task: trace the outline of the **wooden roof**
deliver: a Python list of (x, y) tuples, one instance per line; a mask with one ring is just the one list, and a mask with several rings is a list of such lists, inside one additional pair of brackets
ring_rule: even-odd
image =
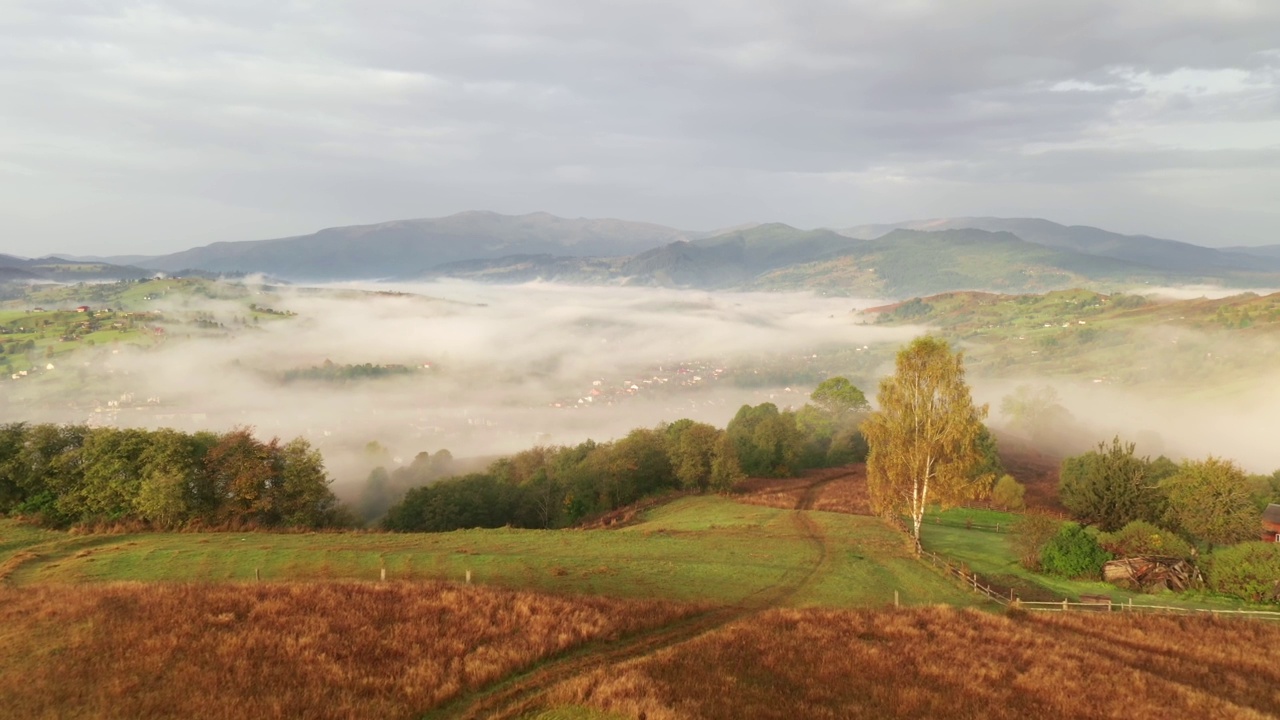
[(1280, 504), (1271, 504), (1264, 510), (1262, 518), (1264, 523), (1271, 524), (1280, 525)]

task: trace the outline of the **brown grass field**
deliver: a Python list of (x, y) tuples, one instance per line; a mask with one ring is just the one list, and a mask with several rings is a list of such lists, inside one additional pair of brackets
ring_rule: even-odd
[(859, 464), (807, 471), (797, 478), (750, 478), (739, 483), (734, 489), (738, 494), (734, 499), (743, 503), (784, 509), (801, 508), (861, 515), (871, 515), (864, 465)]
[(446, 583), (319, 583), (315, 584), (126, 584), (0, 588), (0, 716), (19, 718), (414, 718), (460, 694), (496, 681), (538, 661), (592, 641), (605, 641), (668, 623), (697, 611), (689, 605), (592, 597), (569, 598)]
[(976, 718), (1267, 718), (1280, 710), (1280, 624), (1195, 617), (1016, 613), (1010, 616), (936, 607), (901, 611), (773, 610), (641, 659), (561, 683), (549, 693), (554, 704), (656, 720), (692, 718)]

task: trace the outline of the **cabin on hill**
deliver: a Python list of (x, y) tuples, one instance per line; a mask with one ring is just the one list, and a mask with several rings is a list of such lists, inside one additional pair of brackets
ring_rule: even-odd
[(1261, 538), (1263, 541), (1280, 543), (1280, 504), (1270, 504), (1264, 511), (1262, 517)]

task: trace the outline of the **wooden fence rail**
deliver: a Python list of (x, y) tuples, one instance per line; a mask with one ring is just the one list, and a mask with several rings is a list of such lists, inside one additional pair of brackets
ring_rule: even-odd
[(1131, 599), (1126, 602), (1070, 602), (1066, 598), (1062, 601), (1042, 602), (1018, 601), (1016, 606), (1030, 611), (1049, 612), (1083, 611), (1104, 612), (1138, 612), (1195, 615), (1233, 616), (1280, 621), (1280, 612), (1272, 611), (1190, 608), (1158, 605), (1134, 604)]
[(974, 592), (982, 594), (1001, 605), (1007, 606), (1016, 599), (1011, 595), (1007, 597), (982, 582), (977, 574), (966, 571), (963, 566), (955, 564), (943, 556), (926, 550), (921, 550), (921, 557), (925, 559), (948, 574), (957, 577)]
[(1002, 606), (1012, 606), (1030, 611), (1047, 612), (1068, 612), (1073, 611), (1096, 612), (1138, 612), (1195, 615), (1231, 616), (1280, 621), (1280, 611), (1187, 608), (1160, 605), (1134, 604), (1131, 597), (1127, 602), (1117, 602), (1106, 596), (1084, 596), (1080, 602), (1071, 602), (1068, 598), (1061, 601), (1023, 601), (1016, 597), (1010, 589), (1008, 597), (982, 582), (977, 574), (966, 570), (963, 565), (958, 564), (939, 554), (922, 549), (920, 557), (950, 575), (958, 578), (972, 591), (983, 595)]

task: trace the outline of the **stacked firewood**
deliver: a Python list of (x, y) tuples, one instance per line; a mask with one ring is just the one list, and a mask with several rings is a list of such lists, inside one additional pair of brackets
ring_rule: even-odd
[(1104, 576), (1107, 581), (1130, 590), (1149, 592), (1155, 592), (1161, 589), (1179, 591), (1202, 587), (1204, 582), (1200, 571), (1189, 561), (1177, 558), (1150, 556), (1114, 560), (1106, 563), (1104, 567)]

